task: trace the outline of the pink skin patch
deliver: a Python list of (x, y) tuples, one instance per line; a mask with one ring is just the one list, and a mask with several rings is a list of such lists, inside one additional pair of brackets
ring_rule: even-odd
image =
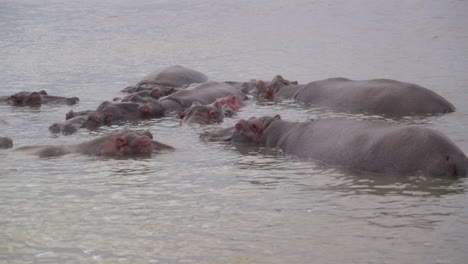
[(137, 148), (136, 153), (142, 155), (151, 155), (152, 151), (153, 151), (152, 144), (152, 139), (149, 137), (145, 135), (141, 136), (136, 140), (136, 146)]
[(117, 135), (119, 136), (112, 137), (107, 140), (102, 146), (100, 152), (101, 155), (106, 156), (123, 156), (127, 154), (129, 152), (128, 143), (127, 139), (123, 136), (121, 135)]
[(294, 85), (298, 85), (298, 81), (292, 81), (291, 84)]
[(232, 110), (237, 111), (241, 108), (241, 104), (237, 98), (238, 97), (233, 96), (231, 97), (226, 97), (218, 99), (217, 102), (221, 104), (221, 105), (225, 105), (229, 106)]

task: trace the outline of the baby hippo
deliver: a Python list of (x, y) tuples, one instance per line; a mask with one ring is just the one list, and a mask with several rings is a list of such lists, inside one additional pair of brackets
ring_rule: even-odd
[(130, 130), (122, 130), (74, 145), (61, 145), (27, 146), (18, 148), (17, 151), (21, 151), (28, 154), (37, 155), (41, 157), (52, 157), (75, 153), (87, 155), (113, 157), (135, 157), (139, 156), (148, 157), (154, 153), (158, 153), (167, 150), (173, 150), (173, 147), (167, 145), (153, 140), (152, 134), (148, 131), (142, 132), (138, 132)]
[(42, 90), (38, 92), (27, 92), (25, 91), (14, 94), (10, 96), (4, 96), (0, 97), (0, 101), (5, 101), (14, 106), (31, 106), (36, 107), (45, 104), (51, 103), (72, 105), (76, 104), (79, 100), (79, 98), (75, 97), (68, 98), (64, 97), (56, 96), (52, 96), (48, 95), (45, 91)]
[(11, 138), (7, 137), (0, 137), (0, 149), (4, 149), (11, 148), (13, 146), (13, 142)]

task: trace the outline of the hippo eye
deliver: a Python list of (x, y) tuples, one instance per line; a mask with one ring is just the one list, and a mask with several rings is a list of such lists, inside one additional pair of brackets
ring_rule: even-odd
[(258, 130), (258, 126), (256, 124), (252, 124), (250, 128), (251, 128), (252, 131), (257, 132)]
[(215, 118), (219, 117), (218, 116), (217, 112), (213, 111), (210, 111), (209, 113), (211, 118), (215, 119)]
[(235, 125), (235, 129), (238, 130), (242, 130), (242, 125), (238, 123)]

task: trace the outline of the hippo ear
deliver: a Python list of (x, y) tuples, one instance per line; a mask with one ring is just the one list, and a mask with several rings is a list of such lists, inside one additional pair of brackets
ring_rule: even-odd
[(66, 113), (65, 118), (67, 120), (71, 118), (75, 117), (75, 114), (73, 110), (70, 110), (70, 111)]
[(38, 93), (42, 95), (48, 95), (46, 91), (44, 90), (40, 90)]
[(292, 81), (291, 84), (294, 85), (298, 85), (298, 81)]
[(19, 104), (20, 102), (20, 100), (17, 96), (13, 95), (9, 97), (8, 102), (13, 105)]
[(230, 99), (230, 103), (233, 105), (237, 105), (238, 104), (238, 100), (236, 96), (232, 96)]
[(261, 80), (257, 80), (255, 85), (257, 90), (259, 90), (263, 88), (264, 86), (264, 82)]
[(144, 131), (140, 134), (148, 136), (149, 138), (153, 139), (153, 136), (151, 132), (147, 130)]
[(276, 115), (275, 114), (274, 119), (281, 120), (281, 116), (280, 115)]
[(223, 105), (221, 102), (217, 101), (216, 101), (213, 103), (213, 107), (219, 110), (223, 109), (222, 108), (222, 104)]

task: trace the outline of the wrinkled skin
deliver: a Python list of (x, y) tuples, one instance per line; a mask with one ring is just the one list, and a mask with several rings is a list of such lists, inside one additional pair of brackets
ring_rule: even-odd
[(205, 125), (219, 123), (223, 122), (224, 116), (224, 111), (222, 105), (218, 102), (216, 102), (211, 105), (202, 105), (198, 102), (194, 102), (191, 107), (190, 107), (180, 114), (179, 116), (182, 120), (183, 123)]
[(48, 157), (59, 156), (71, 153), (76, 153), (95, 156), (118, 157), (127, 157), (148, 156), (166, 150), (173, 150), (172, 147), (153, 140), (153, 135), (149, 132), (137, 132), (130, 130), (125, 130), (116, 132), (74, 145), (46, 146), (33, 146), (21, 147), (16, 150), (42, 157)]
[(7, 137), (0, 137), (0, 149), (5, 149), (13, 147), (13, 142), (11, 138)]
[(379, 174), (398, 175), (421, 175), (443, 177), (461, 177), (467, 175), (468, 167), (468, 160), (465, 154), (448, 138), (435, 130), (419, 126), (404, 126), (381, 122), (361, 121), (342, 119), (328, 119), (309, 122), (292, 122), (284, 121), (279, 117), (268, 117), (254, 118), (247, 120), (241, 120), (232, 128), (202, 134), (202, 139), (209, 140), (224, 140), (232, 143), (280, 148), (284, 153), (315, 160), (331, 165), (356, 171)]
[(241, 92), (232, 86), (225, 83), (211, 81), (196, 85), (161, 98), (160, 101), (162, 105), (166, 108), (168, 112), (181, 112), (190, 107), (194, 102), (198, 102), (203, 105), (210, 104), (214, 102), (219, 98), (221, 98), (229, 96), (233, 96), (237, 97), (238, 101), (243, 101), (247, 99), (246, 95)]
[(186, 87), (194, 83), (202, 83), (208, 81), (208, 77), (204, 74), (195, 70), (191, 69), (178, 65), (174, 65), (153, 72), (147, 75), (135, 86), (131, 86), (124, 89), (123, 92), (132, 92), (139, 91), (139, 89), (148, 89), (166, 87)]
[(428, 89), (415, 84), (386, 79), (380, 79), (357, 81), (351, 80), (344, 78), (331, 78), (323, 80), (312, 82), (305, 85), (278, 85), (266, 88), (260, 97), (268, 99), (293, 99), (298, 102), (308, 105), (313, 105), (327, 107), (339, 111), (353, 113), (376, 114), (393, 117), (398, 117), (414, 115), (429, 115), (453, 112), (455, 108), (452, 104), (442, 97), (434, 92)]
[(4, 96), (0, 97), (0, 101), (5, 101), (14, 106), (28, 106), (37, 107), (43, 104), (47, 104), (51, 103), (58, 104), (63, 104), (72, 105), (76, 104), (79, 100), (77, 97), (65, 98), (67, 97), (53, 96), (48, 95), (45, 91), (42, 90), (38, 92), (25, 92), (25, 91), (14, 94), (10, 96)]

